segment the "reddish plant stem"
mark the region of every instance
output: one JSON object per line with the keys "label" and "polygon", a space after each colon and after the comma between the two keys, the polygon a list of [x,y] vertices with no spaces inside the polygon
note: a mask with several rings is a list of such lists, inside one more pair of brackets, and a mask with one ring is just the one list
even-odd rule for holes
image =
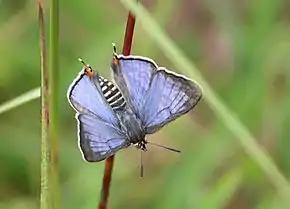
{"label": "reddish plant stem", "polygon": [[[105,168],[103,178],[103,179],[100,202],[98,208],[101,209],[106,209],[107,207],[110,185],[114,162],[114,155],[105,160]],[[135,23],[135,17],[130,11],[128,15],[127,21],[124,39],[123,46],[123,52],[121,52],[125,55],[129,55],[131,51],[132,42],[133,38]]]}
{"label": "reddish plant stem", "polygon": [[135,16],[130,12],[129,12],[127,20],[126,30],[125,33],[123,45],[123,55],[129,55],[131,51],[132,44],[134,31],[135,25]]}

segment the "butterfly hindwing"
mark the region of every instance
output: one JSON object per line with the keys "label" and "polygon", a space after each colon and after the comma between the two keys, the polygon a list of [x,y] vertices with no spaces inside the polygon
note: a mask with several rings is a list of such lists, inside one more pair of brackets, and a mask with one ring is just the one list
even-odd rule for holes
{"label": "butterfly hindwing", "polygon": [[80,114],[76,116],[79,123],[79,145],[82,152],[85,160],[91,162],[95,162],[103,160],[112,155],[120,149],[130,146],[130,142],[126,141],[126,136],[116,128],[102,121],[91,115],[85,114]]}
{"label": "butterfly hindwing", "polygon": [[141,120],[146,133],[153,133],[162,127],[175,119],[191,110],[198,102],[201,99],[202,91],[198,84],[191,80],[181,75],[179,75],[163,68],[158,68],[154,61],[148,58],[136,56],[127,56],[114,54],[114,59],[111,66],[114,74],[114,79],[133,110]]}
{"label": "butterfly hindwing", "polygon": [[170,122],[189,111],[198,103],[202,96],[200,87],[192,81],[182,76],[178,75],[163,68],[160,68],[154,75],[149,88],[143,110],[144,115],[143,116],[144,124],[147,133],[153,133]]}

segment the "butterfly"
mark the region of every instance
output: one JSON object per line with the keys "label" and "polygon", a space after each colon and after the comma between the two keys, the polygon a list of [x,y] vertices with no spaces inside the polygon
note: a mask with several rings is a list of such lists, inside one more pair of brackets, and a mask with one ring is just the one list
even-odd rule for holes
{"label": "butterfly", "polygon": [[[103,77],[89,65],[80,59],[84,67],[69,87],[67,94],[68,100],[70,104],[76,111],[76,119],[78,123],[78,131],[79,147],[85,160],[89,162],[96,162],[101,161],[113,155],[118,151],[128,147],[134,145],[143,151],[147,150],[146,145],[150,143],[146,139],[146,134],[153,134],[166,125],[177,118],[193,109],[202,97],[202,89],[196,82],[189,79],[182,75],[177,74],[157,65],[152,59],[146,57],[138,56],[117,54],[115,45],[113,45],[113,57],[110,68],[113,74],[114,83],[108,80]],[[170,150],[178,152],[178,150],[155,144]]]}

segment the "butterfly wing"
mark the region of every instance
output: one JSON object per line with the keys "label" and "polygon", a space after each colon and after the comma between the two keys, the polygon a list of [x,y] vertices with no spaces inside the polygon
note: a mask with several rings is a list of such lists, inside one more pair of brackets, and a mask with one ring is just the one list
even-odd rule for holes
{"label": "butterfly wing", "polygon": [[163,68],[160,68],[154,75],[149,89],[147,93],[146,101],[144,105],[143,111],[144,115],[143,114],[144,127],[146,127],[146,133],[154,133],[162,127],[184,114],[190,111],[200,100],[202,96],[202,91],[200,87],[194,82],[188,79],[183,76],[178,75]]}
{"label": "butterfly wing", "polygon": [[113,71],[114,79],[115,81],[130,107],[141,120],[143,113],[143,109],[145,102],[145,97],[149,88],[150,84],[152,78],[157,69],[154,63],[143,59],[136,56],[127,56],[119,55],[115,54],[111,67]]}
{"label": "butterfly wing", "polygon": [[120,124],[118,119],[114,112],[105,99],[100,86],[99,77],[95,71],[91,76],[87,76],[82,70],[69,88],[67,96],[70,104],[77,112],[76,117],[78,124],[79,145],[85,160],[92,162],[100,161],[114,154],[118,150],[126,147],[130,145],[126,139],[126,135],[120,129]]}
{"label": "butterfly wing", "polygon": [[181,75],[174,73],[163,68],[158,68],[156,64],[150,59],[137,56],[131,56],[115,55],[111,66],[114,73],[114,78],[121,91],[133,110],[141,120],[146,133],[153,133],[155,132],[165,125],[191,110],[198,102],[202,96],[202,91],[200,86],[193,81]]}
{"label": "butterfly wing", "polygon": [[113,110],[107,102],[102,92],[101,87],[99,82],[99,78],[98,73],[94,72],[93,76],[87,76],[83,69],[70,86],[67,94],[68,100],[71,106],[79,113],[85,114],[89,114],[93,115],[98,118],[117,127],[120,126],[119,121],[116,115]]}
{"label": "butterfly wing", "polygon": [[76,116],[77,120],[78,120],[79,146],[85,160],[89,162],[95,162],[103,160],[114,154],[119,150],[130,146],[130,142],[126,141],[126,137],[124,133],[112,126],[100,120],[92,115],[84,114],[80,114]]}

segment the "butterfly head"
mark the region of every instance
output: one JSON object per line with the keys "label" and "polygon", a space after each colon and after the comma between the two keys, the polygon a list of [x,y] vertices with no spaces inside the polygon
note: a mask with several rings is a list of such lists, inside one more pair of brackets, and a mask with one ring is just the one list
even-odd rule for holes
{"label": "butterfly head", "polygon": [[113,64],[114,66],[118,66],[119,62],[119,60],[117,56],[115,55],[114,54],[113,60]]}
{"label": "butterfly head", "polygon": [[89,66],[91,65],[86,64],[80,57],[79,60],[84,66],[84,74],[89,77],[93,77],[94,76],[96,72],[92,70],[93,69]]}

